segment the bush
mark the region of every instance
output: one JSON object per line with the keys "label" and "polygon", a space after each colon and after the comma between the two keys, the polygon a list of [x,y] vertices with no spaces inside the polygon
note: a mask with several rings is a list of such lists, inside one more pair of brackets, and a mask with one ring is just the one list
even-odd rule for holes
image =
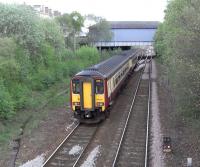
{"label": "bush", "polygon": [[30,83],[30,76],[33,71],[34,67],[30,59],[30,57],[28,53],[24,51],[24,49],[20,46],[18,45],[16,50],[15,51],[16,56],[15,57],[16,61],[19,65],[20,66],[19,71],[19,81],[23,83],[26,83],[28,86]]}
{"label": "bush", "polygon": [[19,72],[20,68],[18,63],[17,63],[15,59],[9,59],[11,60],[6,60],[2,62],[1,61],[0,68],[0,77],[3,78],[8,85],[12,83],[14,81],[18,81],[19,79]]}
{"label": "bush", "polygon": [[71,59],[75,57],[74,54],[74,52],[73,51],[69,49],[65,49],[61,54],[61,59],[62,61],[66,61]]}
{"label": "bush", "polygon": [[43,19],[45,20],[42,20],[44,33],[45,33],[45,38],[48,43],[55,48],[57,52],[59,52],[63,50],[64,50],[65,43],[64,39],[64,35],[62,31],[61,30],[60,26],[58,25],[56,21],[47,19]]}
{"label": "bush", "polygon": [[55,79],[53,73],[47,69],[39,69],[37,73],[34,74],[31,80],[32,80],[32,86],[31,86],[33,90],[40,91],[48,89],[49,87],[55,83]]}
{"label": "bush", "polygon": [[69,77],[71,77],[77,73],[79,71],[84,68],[82,63],[84,63],[80,61],[82,60],[71,59],[73,60],[69,60],[66,64],[69,70]]}
{"label": "bush", "polygon": [[70,69],[67,62],[60,62],[62,61],[59,62],[55,65],[54,72],[55,77],[56,81],[60,81],[64,78],[67,78],[69,75],[69,69]]}
{"label": "bush", "polygon": [[100,56],[97,49],[92,47],[82,46],[84,47],[79,48],[75,53],[75,54],[77,57],[78,58],[82,61],[84,61],[84,62],[86,66],[98,63],[100,59]]}
{"label": "bush", "polygon": [[16,111],[22,109],[26,108],[26,107],[28,100],[28,99],[30,95],[30,91],[25,85],[14,83],[16,84],[13,84],[9,91],[12,97],[12,98],[15,108]]}
{"label": "bush", "polygon": [[13,115],[14,113],[14,104],[10,95],[8,91],[5,87],[2,80],[0,80],[0,118],[2,118],[6,119]]}
{"label": "bush", "polygon": [[15,57],[15,52],[17,48],[17,46],[15,42],[12,38],[4,37],[6,38],[0,38],[0,59],[2,63],[2,60],[9,59]]}

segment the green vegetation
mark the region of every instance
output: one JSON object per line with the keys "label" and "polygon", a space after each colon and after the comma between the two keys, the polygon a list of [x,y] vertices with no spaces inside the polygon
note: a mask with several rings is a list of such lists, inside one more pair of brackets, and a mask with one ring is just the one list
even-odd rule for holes
{"label": "green vegetation", "polygon": [[[0,4],[0,81],[0,118],[5,120],[9,118],[18,111],[26,109],[32,109],[36,110],[45,100],[58,93],[59,88],[56,89],[56,85],[68,85],[69,79],[72,75],[81,69],[98,62],[100,60],[100,56],[98,52],[95,48],[85,47],[78,48],[75,52],[72,52],[69,46],[66,50],[64,35],[61,26],[60,28],[61,20],[58,24],[57,20],[63,19],[59,18],[55,20],[43,19],[38,16],[30,7],[22,5],[8,5]],[[64,15],[69,21],[65,24],[71,26],[70,32],[74,33],[74,37],[79,32],[80,32],[83,25],[83,18],[78,12],[72,12],[74,13]],[[76,20],[72,19],[76,16]]]}
{"label": "green vegetation", "polygon": [[50,107],[64,106],[68,101],[69,80],[77,72],[84,68],[97,63],[101,60],[110,57],[110,52],[102,51],[100,54],[97,49],[89,46],[83,46],[81,47],[77,45],[77,40],[84,23],[84,17],[77,12],[73,12],[70,14],[65,14],[60,17],[53,19],[44,19],[39,17],[31,7],[24,5],[7,5],[0,3],[0,149],[2,154],[2,148],[7,149],[9,140],[15,138],[20,132],[21,127],[28,119],[30,123],[27,125],[30,133],[32,128],[36,128],[39,122],[48,115],[48,110],[46,106]]}
{"label": "green vegetation", "polygon": [[109,31],[110,27],[110,24],[103,18],[92,15],[87,15],[86,18],[91,21],[95,22],[95,25],[91,26],[90,29],[89,33],[88,34],[88,39],[87,39],[90,44],[91,42],[91,44],[95,42],[106,41],[111,41],[113,35],[111,31]]}
{"label": "green vegetation", "polygon": [[199,12],[200,4],[200,0],[173,0],[168,3],[166,13],[165,20],[159,27],[155,40],[156,40],[155,47],[158,54],[163,63],[168,67],[167,70],[170,82],[172,86],[175,95],[175,99],[177,107],[177,111],[185,116],[185,117],[198,119],[200,115],[200,88],[199,90],[200,82],[200,46],[199,48],[200,40],[200,10]]}
{"label": "green vegetation", "polygon": [[67,37],[65,39],[66,47],[69,48],[73,48],[74,52],[76,50],[77,46],[76,47],[77,41],[76,36],[78,36],[81,31],[82,26],[83,28],[84,22],[84,17],[82,16],[77,12],[72,12],[71,14],[67,14],[67,13],[62,15],[62,16],[57,17],[56,19],[60,25],[63,31],[63,32]]}

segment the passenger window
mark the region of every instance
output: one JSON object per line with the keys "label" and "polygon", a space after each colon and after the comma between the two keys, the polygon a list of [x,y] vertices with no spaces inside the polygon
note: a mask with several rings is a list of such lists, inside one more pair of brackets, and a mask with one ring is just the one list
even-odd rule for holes
{"label": "passenger window", "polygon": [[104,92],[104,87],[103,80],[96,80],[96,82],[95,86],[96,84],[95,89],[95,93],[98,94],[103,94]]}
{"label": "passenger window", "polygon": [[78,79],[74,79],[72,82],[73,92],[75,94],[79,94],[80,92],[80,83]]}

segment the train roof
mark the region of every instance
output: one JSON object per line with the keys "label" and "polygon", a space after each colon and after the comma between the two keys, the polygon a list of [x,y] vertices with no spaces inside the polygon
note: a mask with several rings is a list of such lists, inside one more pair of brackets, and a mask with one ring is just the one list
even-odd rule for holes
{"label": "train roof", "polygon": [[132,57],[136,55],[136,51],[138,50],[132,50],[128,51],[125,51],[123,52],[119,55],[114,56],[100,63],[90,67],[76,74],[76,76],[97,76],[105,78],[107,78],[112,75],[115,71],[130,59],[130,57]]}

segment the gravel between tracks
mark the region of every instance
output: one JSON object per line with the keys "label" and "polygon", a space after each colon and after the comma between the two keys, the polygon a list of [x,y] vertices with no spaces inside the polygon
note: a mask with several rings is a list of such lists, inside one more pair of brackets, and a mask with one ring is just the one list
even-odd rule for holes
{"label": "gravel between tracks", "polygon": [[87,161],[83,161],[85,162],[80,166],[83,167],[95,167],[95,162],[97,158],[100,154],[100,147],[102,146],[98,145],[100,146],[96,146],[89,155],[86,160]]}
{"label": "gravel between tracks", "polygon": [[42,155],[37,156],[35,159],[31,160],[20,166],[21,167],[38,167],[42,166],[42,165],[44,162],[44,154],[40,154]]}
{"label": "gravel between tracks", "polygon": [[81,153],[79,152],[81,152],[83,148],[81,146],[77,145],[75,145],[75,147],[74,145],[70,151],[69,150],[69,155],[76,155]]}

